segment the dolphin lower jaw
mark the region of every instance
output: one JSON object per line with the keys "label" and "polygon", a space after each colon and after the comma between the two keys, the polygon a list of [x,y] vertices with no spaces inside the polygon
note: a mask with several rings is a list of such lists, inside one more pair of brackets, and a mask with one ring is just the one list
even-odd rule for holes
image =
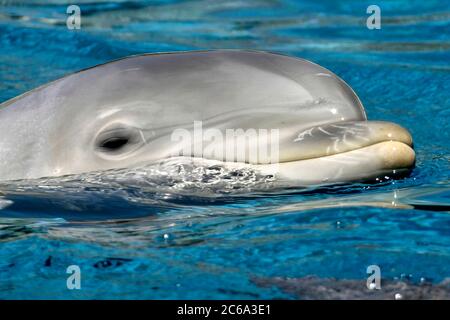
{"label": "dolphin lower jaw", "polygon": [[415,152],[410,146],[404,143],[396,141],[381,142],[365,147],[333,155],[304,160],[293,161],[263,166],[260,167],[262,173],[276,176],[278,180],[296,181],[300,184],[308,185],[313,184],[318,184],[344,182],[390,177],[409,170],[414,166],[415,160]]}

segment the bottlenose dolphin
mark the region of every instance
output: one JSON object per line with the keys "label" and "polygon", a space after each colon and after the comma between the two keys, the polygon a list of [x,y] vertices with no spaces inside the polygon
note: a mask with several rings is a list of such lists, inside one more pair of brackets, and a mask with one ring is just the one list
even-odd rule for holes
{"label": "bottlenose dolphin", "polygon": [[[127,168],[166,159],[188,158],[199,164],[247,168],[294,184],[301,185],[354,181],[373,178],[413,168],[415,160],[411,137],[407,130],[393,123],[367,120],[363,106],[354,91],[342,80],[327,69],[306,60],[268,52],[233,50],[217,50],[137,55],[110,62],[77,72],[25,93],[0,105],[0,180],[31,179]],[[203,130],[212,129],[223,131],[229,129],[256,130],[276,130],[276,138],[261,140],[255,139],[257,148],[245,147],[245,156],[231,158],[225,156],[228,140],[206,139],[201,147],[185,148],[196,143],[173,135],[179,129],[194,133],[196,125],[200,123]],[[276,149],[276,160],[267,156],[251,157],[260,148]],[[206,148],[218,147],[225,152],[206,152]]]}

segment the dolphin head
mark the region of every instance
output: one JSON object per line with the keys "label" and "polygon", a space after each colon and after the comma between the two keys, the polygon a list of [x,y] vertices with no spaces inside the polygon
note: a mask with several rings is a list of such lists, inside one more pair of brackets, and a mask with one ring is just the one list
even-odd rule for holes
{"label": "dolphin head", "polygon": [[[324,68],[305,60],[264,52],[232,50],[220,50],[132,56],[77,72],[26,93],[0,105],[0,180],[25,179],[65,175],[119,168],[127,168],[166,159],[188,157],[203,162],[245,167],[300,184],[354,181],[412,168],[415,160],[411,137],[407,130],[393,123],[367,120],[363,106],[354,92],[345,82]],[[238,152],[234,143],[243,136],[246,142]]]}

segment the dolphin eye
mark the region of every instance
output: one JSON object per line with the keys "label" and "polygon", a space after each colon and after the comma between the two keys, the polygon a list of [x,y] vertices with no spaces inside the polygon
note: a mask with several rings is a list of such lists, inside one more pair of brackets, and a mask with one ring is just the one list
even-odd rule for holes
{"label": "dolphin eye", "polygon": [[112,137],[101,142],[100,147],[100,148],[112,151],[117,150],[125,146],[129,141],[128,137]]}
{"label": "dolphin eye", "polygon": [[121,155],[133,151],[143,144],[139,129],[131,127],[115,126],[99,133],[95,141],[95,147],[100,154],[113,155]]}

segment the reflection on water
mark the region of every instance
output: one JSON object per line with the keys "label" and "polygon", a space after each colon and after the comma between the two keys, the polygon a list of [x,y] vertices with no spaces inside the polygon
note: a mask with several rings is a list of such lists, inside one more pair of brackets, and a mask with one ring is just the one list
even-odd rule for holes
{"label": "reflection on water", "polygon": [[[446,278],[450,276],[450,217],[449,132],[450,76],[448,66],[450,55],[450,6],[444,1],[382,1],[382,30],[370,31],[365,27],[366,9],[371,1],[319,2],[254,0],[248,1],[77,1],[82,11],[82,30],[68,31],[65,25],[65,1],[35,1],[0,1],[0,102],[73,71],[131,54],[178,50],[227,48],[263,49],[307,58],[330,69],[352,86],[360,97],[370,119],[393,121],[409,129],[415,141],[417,165],[410,176],[397,180],[387,179],[381,182],[302,188],[273,189],[268,180],[249,171],[238,174],[186,171],[184,175],[142,177],[139,171],[87,175],[0,184],[0,298],[335,298],[364,296],[367,265],[378,264],[388,284],[384,297],[389,298],[394,291],[402,291],[405,297],[449,297]],[[66,287],[66,267],[72,264],[79,265],[83,274],[82,291],[69,291]],[[315,289],[320,284],[327,288],[321,297]],[[407,288],[396,280],[408,280]]]}

